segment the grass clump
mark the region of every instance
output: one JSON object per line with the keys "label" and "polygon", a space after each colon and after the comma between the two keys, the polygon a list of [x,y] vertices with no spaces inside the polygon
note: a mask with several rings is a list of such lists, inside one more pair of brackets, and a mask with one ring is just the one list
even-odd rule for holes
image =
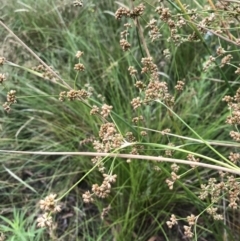
{"label": "grass clump", "polygon": [[211,1],[145,1],[115,2],[47,1],[35,2],[28,0],[23,2],[7,1],[1,24],[2,43],[0,65],[1,99],[2,103],[0,151],[2,155],[1,175],[2,203],[1,223],[2,240],[169,240],[236,240],[239,234],[237,226],[239,200],[239,131],[239,91],[237,85],[239,74],[238,58],[239,54],[238,24],[239,14],[238,5],[233,1],[215,3]]}

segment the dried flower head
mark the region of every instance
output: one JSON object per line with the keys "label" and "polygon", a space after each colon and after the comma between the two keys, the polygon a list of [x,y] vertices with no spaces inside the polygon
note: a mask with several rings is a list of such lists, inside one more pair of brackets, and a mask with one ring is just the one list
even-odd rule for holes
{"label": "dried flower head", "polygon": [[49,213],[45,213],[43,214],[39,217],[37,219],[37,226],[41,228],[46,227],[51,227],[53,223],[52,218],[52,217]]}
{"label": "dried flower head", "polygon": [[110,113],[113,107],[106,104],[104,104],[101,109],[100,115],[101,114],[104,118],[108,117],[108,116]]}
{"label": "dried flower head", "polygon": [[11,108],[9,103],[7,102],[6,102],[2,105],[3,107],[6,112],[10,112]]}
{"label": "dried flower head", "polygon": [[11,104],[18,102],[16,100],[16,91],[14,90],[10,90],[7,94],[7,101],[10,105]]}
{"label": "dried flower head", "polygon": [[95,200],[92,198],[93,193],[92,195],[89,191],[86,191],[82,196],[84,204],[85,203],[91,203]]}
{"label": "dried flower head", "polygon": [[63,92],[60,92],[59,97],[59,99],[62,103],[64,101],[67,95],[67,92],[65,91],[61,91]]}
{"label": "dried flower head", "polygon": [[134,109],[136,109],[141,106],[142,102],[140,99],[140,97],[136,97],[138,98],[134,98],[131,102],[131,106],[132,105]]}
{"label": "dried flower head", "polygon": [[183,91],[183,88],[185,84],[183,81],[177,81],[177,86],[176,84],[175,89],[179,91]]}
{"label": "dried flower head", "polygon": [[6,79],[6,75],[2,73],[0,73],[0,84],[2,84]]}
{"label": "dried flower head", "polygon": [[84,71],[85,70],[85,66],[83,64],[79,63],[77,64],[75,64],[74,69],[75,70],[76,70],[80,72],[80,71]]}
{"label": "dried flower head", "polygon": [[83,2],[81,0],[77,0],[73,2],[73,5],[77,7],[82,7],[83,6]]}
{"label": "dried flower head", "polygon": [[135,76],[137,74],[137,70],[132,66],[129,66],[128,70],[131,76]]}
{"label": "dried flower head", "polygon": [[184,234],[187,238],[191,238],[195,235],[191,232],[191,226],[187,226],[185,225],[183,226],[184,230]]}
{"label": "dried flower head", "polygon": [[39,201],[40,209],[44,210],[46,212],[54,212],[52,213],[60,212],[61,210],[61,209],[60,205],[57,205],[56,194],[52,194],[48,195],[45,199]]}
{"label": "dried flower head", "polygon": [[108,207],[104,208],[102,212],[101,213],[101,219],[104,220],[104,219],[109,212],[111,208],[111,205],[108,205]]}
{"label": "dried flower head", "polygon": [[231,54],[227,54],[229,55],[224,56],[221,61],[221,65],[220,66],[221,68],[225,66],[225,65],[230,63],[231,59],[233,59],[233,56]]}
{"label": "dried flower head", "polygon": [[85,53],[81,51],[77,51],[76,56],[75,54],[76,58],[79,58]]}
{"label": "dried flower head", "polygon": [[71,89],[73,90],[68,91],[66,95],[67,98],[71,101],[78,99],[87,99],[90,95],[87,91],[83,89],[79,90],[75,90]]}
{"label": "dried flower head", "polygon": [[131,45],[126,39],[121,39],[120,41],[120,45],[123,51],[126,51],[130,49]]}
{"label": "dried flower head", "polygon": [[176,217],[174,214],[172,214],[169,222],[168,220],[166,223],[169,228],[172,228],[172,226],[178,224]]}
{"label": "dried flower head", "polygon": [[0,57],[0,65],[3,65],[5,61],[5,58],[4,57]]}
{"label": "dried flower head", "polygon": [[95,105],[94,104],[90,112],[90,115],[95,115],[99,113],[99,107],[98,107]]}

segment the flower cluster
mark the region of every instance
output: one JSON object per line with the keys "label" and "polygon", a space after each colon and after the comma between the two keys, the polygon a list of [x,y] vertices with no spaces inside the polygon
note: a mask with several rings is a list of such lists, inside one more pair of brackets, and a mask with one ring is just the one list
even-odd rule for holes
{"label": "flower cluster", "polygon": [[14,90],[10,90],[7,94],[7,103],[6,101],[3,105],[4,110],[8,112],[12,109],[11,108],[10,106],[15,103],[17,102],[16,99],[16,91]]}
{"label": "flower cluster", "polygon": [[116,174],[112,175],[113,174],[107,174],[103,173],[104,180],[100,186],[97,184],[93,184],[92,187],[92,193],[89,192],[91,191],[86,191],[82,196],[84,202],[86,203],[90,203],[94,201],[93,197],[95,196],[100,198],[104,198],[108,197],[111,191],[111,185],[116,182],[117,175]]}
{"label": "flower cluster", "polygon": [[53,225],[52,214],[55,213],[62,211],[60,205],[56,204],[59,202],[56,199],[56,194],[51,194],[48,196],[44,198],[46,199],[40,200],[39,205],[41,207],[39,208],[45,212],[40,216],[37,219],[38,227],[46,227],[50,228]]}

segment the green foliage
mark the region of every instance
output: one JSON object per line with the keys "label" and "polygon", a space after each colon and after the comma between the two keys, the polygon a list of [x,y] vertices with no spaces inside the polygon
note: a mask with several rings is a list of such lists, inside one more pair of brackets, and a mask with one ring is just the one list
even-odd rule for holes
{"label": "green foliage", "polygon": [[[221,101],[225,95],[235,93],[238,76],[233,74],[238,63],[239,53],[237,46],[229,47],[230,43],[208,33],[202,34],[188,18],[185,7],[182,3],[189,3],[193,9],[208,3],[192,1],[166,1],[176,19],[179,12],[189,23],[179,31],[184,38],[195,31],[199,38],[196,42],[187,41],[179,45],[169,41],[170,29],[165,23],[160,21],[161,38],[156,42],[150,40],[146,25],[156,14],[154,10],[157,1],[144,2],[147,11],[138,20],[141,27],[133,24],[136,19],[115,20],[114,12],[124,3],[109,1],[85,1],[82,8],[73,7],[72,1],[35,1],[31,0],[19,1],[5,1],[4,21],[14,33],[48,65],[61,76],[64,81],[75,90],[92,88],[92,94],[88,100],[59,102],[59,92],[68,90],[65,84],[57,79],[46,79],[31,67],[38,66],[38,60],[24,48],[22,44],[1,27],[0,36],[4,36],[1,51],[8,62],[1,67],[1,72],[8,73],[8,78],[1,86],[0,100],[3,104],[6,100],[6,93],[13,89],[17,89],[17,103],[12,104],[10,113],[1,110],[1,134],[0,150],[8,150],[38,152],[49,152],[49,154],[36,153],[32,155],[18,154],[3,154],[0,167],[2,199],[1,208],[11,210],[10,215],[1,214],[0,230],[10,240],[54,240],[54,236],[48,231],[36,227],[36,219],[40,212],[37,202],[52,193],[57,193],[62,210],[54,219],[57,225],[54,230],[57,240],[148,240],[155,236],[167,240],[178,240],[183,237],[178,231],[187,223],[185,217],[193,213],[198,215],[198,223],[194,227],[195,241],[199,236],[209,240],[225,240],[225,234],[233,240],[238,230],[231,227],[230,222],[210,221],[206,209],[212,205],[210,198],[203,200],[199,199],[200,187],[211,177],[218,177],[217,171],[212,170],[208,167],[200,167],[193,169],[180,164],[180,178],[174,184],[172,191],[165,182],[171,177],[172,169],[170,163],[133,159],[129,163],[122,159],[106,157],[102,159],[107,174],[117,174],[117,181],[112,186],[110,195],[105,199],[96,199],[93,204],[83,204],[82,194],[91,189],[92,185],[103,181],[103,176],[86,156],[70,155],[66,152],[94,151],[92,141],[100,137],[99,129],[107,120],[98,115],[91,115],[90,111],[93,105],[100,107],[105,103],[114,107],[107,121],[115,124],[118,133],[125,138],[127,132],[132,132],[135,137],[134,141],[125,142],[126,146],[117,148],[118,153],[130,153],[136,146],[141,155],[156,157],[167,156],[166,152],[170,150],[174,161],[187,160],[187,155],[193,153],[203,163],[226,167],[237,172],[239,168],[226,159],[230,151],[236,151],[239,145],[230,141],[229,132],[231,128],[226,125],[225,121],[228,115],[226,104]],[[144,91],[140,93],[134,85],[138,79],[148,84],[151,74],[140,73],[142,66],[141,59],[147,55],[146,45],[157,66],[160,81],[166,81],[169,93],[175,98],[174,106],[155,100],[134,110],[130,102],[137,97],[144,98]],[[203,71],[204,66],[220,45],[229,50],[234,58],[231,64]],[[119,45],[120,35],[125,22],[132,22],[127,38],[132,48],[124,53]],[[79,61],[86,67],[84,72],[76,72],[73,66],[79,62],[75,56],[78,50],[85,52]],[[172,214],[176,214],[179,227],[168,228],[166,223]],[[231,221],[235,219],[234,213],[224,209],[226,204],[218,203],[220,208]],[[175,88],[178,80],[185,80],[184,91],[178,92]],[[129,75],[128,66],[134,66],[140,74],[135,77]],[[105,219],[101,221],[101,211],[111,204],[111,208]],[[131,119],[143,115],[143,123],[133,123]],[[170,127],[171,132],[163,136],[162,131]],[[163,54],[167,48],[170,52],[169,59]],[[234,27],[231,33],[235,36],[238,30]],[[207,11],[200,9],[199,13],[208,15]],[[140,135],[142,130],[147,131],[147,136]],[[221,59],[217,58],[216,63],[221,65]],[[55,152],[67,153],[58,156]]]}

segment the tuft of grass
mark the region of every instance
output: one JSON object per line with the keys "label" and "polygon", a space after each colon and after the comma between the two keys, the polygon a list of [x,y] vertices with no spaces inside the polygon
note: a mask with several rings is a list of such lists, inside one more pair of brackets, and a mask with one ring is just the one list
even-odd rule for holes
{"label": "tuft of grass", "polygon": [[[228,146],[230,128],[225,123],[228,112],[221,99],[232,90],[225,86],[229,86],[234,90],[239,77],[233,74],[233,65],[228,65],[220,70],[216,69],[206,72],[201,71],[211,53],[220,45],[227,47],[228,43],[207,34],[203,35],[201,41],[196,43],[188,42],[178,46],[168,42],[169,30],[164,24],[160,25],[162,37],[158,45],[150,41],[147,29],[142,29],[149,52],[154,57],[162,80],[167,82],[169,90],[175,96],[174,115],[163,105],[155,102],[145,106],[141,110],[133,111],[130,101],[137,96],[138,92],[134,86],[136,79],[130,76],[127,70],[129,66],[134,66],[141,72],[141,58],[146,55],[140,29],[134,25],[129,31],[128,41],[133,45],[131,51],[123,53],[119,45],[120,35],[124,21],[116,21],[114,14],[118,5],[111,1],[85,2],[83,8],[74,8],[71,1],[26,1],[7,1],[4,21],[17,36],[45,62],[53,67],[67,84],[78,89],[92,87],[94,91],[89,102],[74,101],[59,102],[59,93],[65,89],[61,82],[46,80],[30,69],[39,63],[25,48],[4,30],[0,28],[0,35],[6,36],[2,42],[2,53],[10,63],[3,66],[3,71],[8,73],[8,79],[1,87],[0,99],[4,104],[8,90],[17,89],[18,100],[8,115],[1,109],[1,139],[0,150],[65,152],[94,151],[90,140],[99,136],[99,129],[103,122],[101,118],[90,115],[90,105],[105,103],[112,106],[111,119],[124,137],[128,131],[133,132],[139,145],[144,145],[141,154],[155,156],[165,155],[169,143],[174,143],[175,147],[173,154],[174,159],[186,159],[186,152],[192,152],[218,161],[220,155],[227,156],[236,146]],[[169,190],[166,181],[171,175],[172,170],[170,164],[163,162],[152,163],[145,160],[132,160],[130,164],[119,158],[104,158],[105,167],[117,175],[117,181],[112,187],[111,193],[106,200],[97,200],[92,204],[84,204],[81,195],[94,184],[101,183],[103,178],[86,156],[70,156],[22,155],[4,154],[0,165],[2,198],[1,208],[9,211],[0,215],[3,222],[0,226],[0,231],[6,233],[7,240],[49,240],[49,233],[37,228],[34,220],[39,214],[35,204],[50,193],[57,193],[59,197],[68,193],[61,201],[62,211],[55,218],[57,225],[55,233],[59,240],[150,240],[153,236],[167,240],[179,240],[183,235],[179,231],[186,223],[183,218],[193,213],[200,213],[197,224],[194,228],[195,238],[200,237],[210,240],[225,240],[222,230],[226,230],[229,240],[235,239],[232,231],[236,214],[227,211],[225,219],[234,220],[225,223],[210,220],[205,211],[211,204],[210,200],[202,201],[197,197],[205,180],[217,176],[217,172],[206,168],[190,169],[180,164],[181,178],[175,182],[173,190]],[[146,14],[138,20],[144,27],[153,14],[152,10],[157,1],[150,1]],[[85,72],[77,73],[73,68],[78,61],[75,55],[78,50],[84,51],[81,61],[85,67]],[[174,212],[179,219],[179,226],[169,230],[166,223]],[[185,14],[179,1],[167,1],[173,9],[174,14],[180,13]],[[185,88],[182,93],[177,93],[174,88],[177,81],[185,78]],[[138,115],[144,115],[144,124],[134,124],[131,120]],[[110,204],[111,208],[105,220],[101,220],[101,211]],[[191,22],[189,27],[183,28],[182,34],[191,34],[193,26]],[[232,50],[235,66],[239,55],[236,46]],[[164,59],[163,50],[169,48],[171,53],[170,59]],[[170,135],[162,135],[161,131],[167,128],[171,129]],[[27,210],[33,210],[33,216],[21,211],[22,206]],[[148,81],[148,76],[140,74],[138,79]],[[143,129],[149,132],[145,138],[139,134]],[[185,153],[179,152],[177,148],[184,149]],[[131,151],[131,145],[123,151]],[[225,211],[224,205],[220,203],[221,209]],[[206,143],[214,147],[214,152]],[[78,182],[75,188],[67,191]],[[201,138],[197,137],[194,132],[199,134]],[[190,0],[185,3],[194,4]],[[17,64],[15,69],[11,63]],[[189,130],[188,124],[194,131]]]}

